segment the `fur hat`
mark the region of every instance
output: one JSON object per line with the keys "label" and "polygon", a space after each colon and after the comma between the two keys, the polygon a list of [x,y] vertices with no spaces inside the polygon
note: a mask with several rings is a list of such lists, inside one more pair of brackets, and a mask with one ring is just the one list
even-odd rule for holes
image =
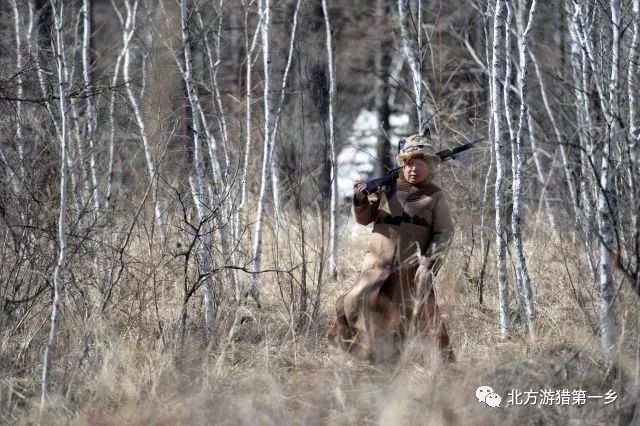
{"label": "fur hat", "polygon": [[397,166],[404,166],[410,159],[419,158],[424,159],[433,168],[439,165],[441,161],[437,155],[433,145],[432,145],[429,131],[427,128],[426,131],[421,134],[415,134],[408,137],[405,141],[401,140],[400,143],[401,148],[396,158]]}

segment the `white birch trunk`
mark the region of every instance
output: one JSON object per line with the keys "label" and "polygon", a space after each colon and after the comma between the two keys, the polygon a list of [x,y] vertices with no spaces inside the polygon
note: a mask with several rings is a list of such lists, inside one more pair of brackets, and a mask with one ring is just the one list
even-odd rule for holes
{"label": "white birch trunk", "polygon": [[[199,108],[204,128],[207,138],[207,143],[210,162],[210,167],[213,175],[214,185],[220,185],[221,189],[225,184],[224,171],[218,154],[219,150],[217,141],[209,130],[202,108]],[[198,2],[195,2],[193,7],[197,18],[199,27],[202,33],[202,40],[204,45],[210,77],[214,94],[214,98],[220,98],[216,95],[217,91],[217,70],[219,62],[214,63],[213,55],[206,29],[198,6]],[[226,137],[226,121],[223,132],[223,138]],[[213,106],[220,100],[216,99]],[[226,167],[229,167],[227,162]]]}
{"label": "white birch trunk", "polygon": [[[629,61],[627,77],[627,82],[629,109],[629,131],[628,158],[629,164],[628,168],[629,180],[629,185],[632,190],[632,218],[631,227],[634,231],[632,240],[637,254],[640,247],[640,182],[637,181],[637,173],[640,168],[640,129],[638,123],[638,108],[637,104],[638,78],[638,70],[637,63],[639,55],[638,51],[640,34],[640,0],[633,0],[633,38],[631,46],[631,55]],[[640,260],[636,260],[635,265],[636,271],[640,266]]]}
{"label": "white birch trunk", "polygon": [[216,309],[212,286],[212,275],[211,254],[212,242],[208,224],[209,218],[207,202],[205,179],[205,167],[200,138],[200,115],[201,109],[197,89],[194,83],[193,67],[188,25],[190,13],[187,7],[187,0],[180,0],[182,44],[185,64],[182,72],[187,91],[189,103],[191,110],[191,118],[193,146],[193,170],[195,182],[192,186],[192,193],[198,216],[201,223],[201,240],[198,249],[198,259],[204,276],[203,287],[205,318],[207,329],[211,330],[216,313]]}
{"label": "white birch trunk", "polygon": [[[154,202],[154,209],[156,221],[158,225],[161,241],[165,239],[164,219],[162,215],[162,210],[157,199],[158,183],[158,179],[153,149],[147,135],[145,122],[142,113],[138,100],[131,87],[130,65],[131,49],[127,41],[124,48],[124,53],[123,76],[128,97],[133,110],[136,122],[140,130],[143,146],[149,179],[152,185],[152,190]],[[131,25],[128,30],[133,34],[135,31],[135,25],[138,2],[138,0],[125,0],[125,5],[127,12],[127,20]],[[124,40],[131,40],[130,36],[125,34]]]}
{"label": "white birch trunk", "polygon": [[416,31],[417,47],[415,42],[411,37],[407,28],[408,0],[397,0],[398,9],[401,41],[402,48],[406,59],[411,71],[412,84],[417,112],[418,124],[418,129],[421,131],[426,121],[433,117],[434,112],[433,109],[427,100],[423,89],[422,74],[422,59],[423,55],[422,46],[422,38],[421,5],[421,0],[417,0],[417,11],[412,11],[412,15],[418,16],[418,22],[414,22],[412,26]]}
{"label": "white birch trunk", "polygon": [[[516,278],[519,282],[519,288],[525,303],[529,332],[531,339],[535,339],[535,314],[532,287],[524,252],[521,220],[522,216],[522,203],[521,199],[524,175],[525,155],[523,148],[523,139],[527,131],[528,123],[527,117],[529,108],[528,89],[528,84],[527,80],[529,64],[528,48],[528,40],[535,16],[537,0],[533,0],[530,7],[527,25],[520,35],[519,52],[519,58],[520,74],[519,78],[520,100],[520,111],[516,139],[512,146],[514,153],[514,161],[512,165],[513,175],[513,206],[511,223],[515,249],[516,271]],[[524,24],[522,21],[526,3],[521,0],[519,4],[520,10],[518,19],[522,22],[519,26],[521,30]]]}
{"label": "white birch trunk", "polygon": [[502,58],[502,40],[504,29],[504,0],[496,0],[493,31],[492,83],[493,90],[492,97],[492,116],[494,123],[494,146],[496,162],[495,201],[496,258],[496,264],[499,298],[499,311],[501,332],[504,337],[508,334],[511,324],[508,308],[508,290],[506,260],[506,246],[504,202],[505,180],[505,150],[504,132],[502,87],[504,79],[504,69]]}
{"label": "white birch trunk", "polygon": [[[509,143],[511,147],[511,162],[513,183],[515,183],[516,174],[517,150],[515,147],[516,139],[516,132],[512,117],[512,107],[510,97],[510,86],[512,78],[512,45],[511,41],[512,23],[512,9],[509,2],[505,2],[506,11],[505,34],[505,55],[504,59],[505,65],[505,84],[503,85],[502,92],[504,100],[504,114],[509,134]],[[525,305],[524,292],[520,276],[516,269],[516,277],[517,301],[520,309],[524,309]],[[511,202],[515,210],[515,188],[512,183],[511,200],[507,200],[507,204]],[[519,14],[516,22],[520,25]]]}
{"label": "white birch trunk", "polygon": [[[504,57],[505,65],[505,83],[502,90],[504,101],[504,105],[505,117],[509,133],[509,137],[512,144],[515,138],[515,133],[512,116],[510,101],[510,87],[512,76],[511,39],[512,8],[508,1],[505,4],[506,10],[505,49],[505,59]],[[515,152],[512,151],[512,165],[515,161]]]}
{"label": "white birch trunk", "polygon": [[586,250],[586,257],[592,276],[596,277],[596,266],[593,257],[593,250],[592,241],[594,223],[593,202],[592,192],[597,185],[593,181],[593,174],[591,170],[590,159],[593,154],[593,143],[591,137],[591,123],[589,113],[589,102],[586,96],[587,72],[587,60],[580,43],[577,33],[579,29],[577,14],[577,7],[568,25],[571,44],[571,63],[574,85],[574,95],[578,128],[584,130],[577,132],[580,145],[580,165],[582,178],[580,182],[580,195],[577,200],[579,207],[580,215]]}
{"label": "white birch trunk", "polygon": [[[541,158],[542,151],[539,146],[535,132],[533,118],[529,109],[526,111],[529,135],[529,141],[531,146],[533,161],[535,168],[537,177],[541,188],[539,198],[540,196],[540,203],[544,204],[544,206],[548,221],[553,235],[557,237],[559,235],[557,223],[553,210],[546,195],[546,190],[550,183],[554,172],[553,161],[548,171],[545,171]],[[555,157],[555,150],[552,156]]]}
{"label": "white birch trunk", "polygon": [[[108,210],[111,200],[113,188],[114,163],[115,159],[115,99],[116,91],[112,90],[109,103],[109,115],[110,127],[108,151],[107,182],[105,197],[105,209]],[[123,34],[123,45],[121,50],[117,57],[111,81],[111,87],[115,87],[118,81],[121,64],[130,42],[133,35],[131,18],[131,14],[127,14],[126,21],[123,18],[114,0],[111,0],[112,7],[116,13],[122,28]]]}
{"label": "white birch trunk", "polygon": [[571,198],[573,209],[577,219],[579,208],[577,198],[577,192],[574,179],[571,174],[568,156],[561,132],[556,120],[555,116],[551,108],[551,103],[549,102],[543,74],[540,70],[539,64],[533,51],[529,50],[528,52],[530,57],[537,77],[545,111],[551,123],[557,143],[560,149],[565,175]]}
{"label": "white birch trunk", "polygon": [[[220,52],[223,0],[219,2],[219,20],[215,43],[216,56],[214,58],[209,39],[197,2],[194,2],[193,7],[205,49],[205,56],[207,60],[213,95],[213,109],[220,129],[224,148],[225,164],[224,169],[220,163],[218,143],[211,131],[198,97],[198,107],[206,137],[210,166],[212,173],[213,187],[218,189],[216,196],[211,184],[208,185],[211,201],[220,206],[220,214],[216,215],[214,225],[222,247],[222,257],[225,264],[229,258],[235,265],[236,261],[235,250],[233,250],[233,240],[239,239],[239,232],[236,232],[239,221],[238,210],[232,211],[233,207],[228,201],[226,195],[230,189],[228,185],[227,176],[230,164],[228,144],[228,134],[225,113],[217,83],[217,73],[222,59]],[[224,276],[230,283],[237,301],[239,298],[239,288],[236,270],[224,270]],[[230,226],[228,221],[233,221]]]}
{"label": "white birch trunk", "polygon": [[273,141],[271,147],[272,151],[271,155],[272,159],[271,173],[275,220],[277,226],[280,226],[280,213],[281,209],[279,177],[277,171],[277,152],[275,149],[277,137],[277,130],[281,116],[282,108],[284,101],[289,73],[291,67],[298,21],[298,16],[301,3],[301,0],[297,0],[294,12],[287,61],[283,74],[279,100],[274,119],[273,133],[271,137]]}
{"label": "white birch trunk", "polygon": [[257,45],[258,35],[260,31],[264,17],[262,10],[262,4],[260,1],[260,18],[253,35],[251,43],[249,43],[249,24],[248,20],[249,12],[249,6],[245,6],[245,64],[246,68],[245,73],[245,126],[246,130],[245,139],[245,146],[241,182],[242,184],[240,210],[242,219],[245,216],[247,200],[247,174],[249,166],[248,165],[252,142],[252,112],[251,108],[252,98],[251,94],[252,90],[252,75],[253,53]]}
{"label": "white birch trunk", "polygon": [[[217,74],[217,66],[212,78],[213,88],[213,93],[217,108],[217,116],[222,136],[222,140],[224,149],[225,163],[226,168],[224,173],[230,168],[229,141],[227,125],[225,114],[225,109],[222,102],[218,85]],[[218,23],[218,27],[216,35],[216,42],[215,46],[216,54],[216,64],[220,64],[222,60],[221,51],[222,15],[223,17],[224,0],[219,0],[219,13],[220,17]]]}
{"label": "white birch trunk", "polygon": [[[46,80],[45,75],[45,71],[42,65],[40,58],[40,47],[38,44],[38,48],[34,55],[34,61],[36,65],[38,80],[39,85],[41,94],[45,104],[48,114],[52,121],[56,133],[56,137],[60,139],[61,130],[57,120],[53,112],[50,100],[50,93],[48,92]],[[30,0],[29,3],[30,10],[30,14],[33,15],[33,8],[34,10],[33,0]]]}
{"label": "white birch trunk", "polygon": [[[488,136],[489,140],[493,140],[493,107],[492,103],[494,95],[493,79],[492,69],[489,65],[491,62],[491,45],[489,41],[488,19],[487,18],[490,14],[491,3],[489,0],[486,5],[487,8],[482,15],[483,25],[483,31],[486,39],[485,48],[485,58],[487,66],[487,70],[489,91],[489,99],[492,101],[487,103],[488,129]],[[484,179],[482,203],[482,211],[480,229],[480,233],[481,247],[485,247],[485,212],[489,197],[489,191],[491,176],[494,166],[495,151],[492,146],[490,153],[490,161]]]}
{"label": "white birch trunk", "polygon": [[[86,166],[86,161],[87,157],[85,149],[85,142],[82,130],[84,127],[81,121],[78,106],[79,100],[71,96],[68,100],[69,108],[68,112],[71,122],[69,128],[70,135],[69,152],[70,166],[69,171],[69,175],[76,201],[77,213],[79,217],[83,216],[87,199],[91,205],[91,196],[92,190],[91,186],[90,173]],[[74,44],[71,48],[72,53],[81,50],[79,45],[83,39],[80,36],[80,25],[82,12],[75,21],[73,36]],[[71,65],[65,70],[67,74],[65,78],[67,82],[75,82],[76,63],[75,58],[71,61]]]}
{"label": "white birch trunk", "polygon": [[633,22],[632,26],[633,36],[632,43],[630,49],[630,55],[627,76],[627,84],[629,108],[629,155],[632,166],[637,165],[640,153],[638,147],[640,143],[640,126],[638,120],[638,103],[637,99],[638,83],[638,67],[640,36],[640,0],[633,0]]}
{"label": "white birch trunk", "polygon": [[[245,219],[245,215],[247,199],[247,174],[249,163],[249,158],[251,146],[251,139],[252,125],[251,118],[252,64],[252,53],[253,49],[250,49],[249,40],[249,31],[248,22],[249,8],[245,5],[245,15],[244,19],[245,31],[245,146],[243,158],[243,163],[241,179],[241,199],[239,209],[241,221]],[[256,40],[255,33],[253,40]]]}
{"label": "white birch trunk", "polygon": [[576,33],[586,53],[586,58],[591,69],[594,77],[592,81],[596,88],[597,93],[604,112],[608,111],[607,102],[604,86],[604,82],[606,81],[605,74],[603,73],[599,75],[599,71],[597,55],[594,51],[594,47],[589,35],[588,30],[589,25],[588,14],[585,9],[585,5],[582,0],[576,2],[575,6],[578,28]]}
{"label": "white birch trunk", "polygon": [[[250,43],[249,26],[249,10],[250,4],[245,6],[244,24],[245,36],[245,133],[245,144],[243,158],[243,166],[241,172],[241,197],[240,204],[238,208],[238,218],[234,232],[236,238],[240,239],[240,228],[241,222],[247,222],[247,176],[249,168],[249,160],[252,142],[252,112],[251,108],[252,100],[252,76],[253,54],[257,45],[258,36],[260,32],[263,17],[262,8],[262,4],[260,3],[259,21],[256,27]],[[242,296],[240,287],[238,284],[235,289],[236,300],[240,300]]]}
{"label": "white birch trunk", "polygon": [[19,177],[16,177],[12,167],[7,167],[13,184],[15,193],[19,193],[21,184],[17,182],[19,181],[24,184],[25,173],[24,164],[25,159],[24,156],[23,137],[22,126],[22,99],[24,95],[22,72],[22,64],[23,60],[22,53],[20,14],[16,0],[11,0],[11,4],[13,15],[16,49],[16,69],[18,70],[17,79],[17,90],[16,92],[18,100],[16,102],[16,143],[19,161]]}
{"label": "white birch trunk", "polygon": [[273,142],[271,136],[273,132],[274,119],[270,79],[271,70],[270,35],[270,26],[271,22],[270,9],[270,0],[260,0],[264,17],[261,28],[262,45],[263,53],[264,81],[264,116],[265,124],[263,154],[263,161],[261,177],[261,183],[258,204],[256,219],[256,225],[254,237],[253,256],[253,269],[257,272],[253,274],[250,293],[260,307],[260,285],[259,272],[262,262],[262,242],[263,226],[267,193],[269,185],[272,158],[271,157],[272,150],[271,145]]}
{"label": "white birch trunk", "polygon": [[335,67],[333,57],[332,39],[329,12],[327,4],[327,0],[322,0],[322,4],[324,16],[326,33],[326,44],[328,60],[329,76],[329,133],[330,155],[331,168],[330,179],[331,187],[329,245],[329,266],[330,274],[336,279],[338,270],[336,259],[337,245],[337,194],[338,190],[337,185],[337,169],[335,139],[334,110],[335,87],[336,87],[334,71]]}
{"label": "white birch trunk", "polygon": [[86,131],[85,138],[87,139],[89,148],[89,164],[91,180],[91,194],[96,215],[99,215],[100,207],[100,198],[99,189],[97,156],[94,137],[97,121],[97,112],[94,104],[93,95],[93,83],[91,77],[91,55],[90,51],[92,27],[91,12],[92,4],[91,0],[83,0],[82,11],[83,9],[83,25],[82,56],[83,74],[85,98],[85,119]]}
{"label": "white birch trunk", "polygon": [[600,268],[601,311],[600,324],[603,346],[609,361],[611,361],[611,353],[616,342],[616,335],[614,301],[615,292],[612,274],[612,261],[611,254],[613,250],[614,238],[614,226],[613,222],[615,215],[613,209],[615,205],[616,191],[613,180],[614,172],[614,162],[617,157],[616,149],[618,145],[618,140],[621,136],[621,127],[619,121],[619,84],[620,74],[619,65],[621,20],[620,11],[620,0],[611,0],[611,21],[612,35],[611,58],[611,72],[609,82],[609,111],[605,111],[607,122],[610,123],[608,139],[604,143],[602,160],[600,172],[600,190],[598,200],[600,240]]}
{"label": "white birch trunk", "polygon": [[59,252],[57,262],[54,268],[53,277],[54,290],[51,315],[51,324],[48,342],[44,354],[42,378],[41,411],[45,408],[48,402],[50,387],[50,378],[53,355],[56,345],[57,330],[62,306],[61,293],[63,286],[63,280],[62,276],[65,264],[67,251],[66,218],[68,161],[67,157],[68,141],[68,132],[67,111],[68,110],[65,51],[63,28],[64,8],[64,2],[60,0],[58,7],[51,1],[54,17],[54,24],[56,32],[56,48],[58,83],[58,87],[60,107],[60,150],[61,154],[60,171],[60,208],[58,222],[58,232]]}

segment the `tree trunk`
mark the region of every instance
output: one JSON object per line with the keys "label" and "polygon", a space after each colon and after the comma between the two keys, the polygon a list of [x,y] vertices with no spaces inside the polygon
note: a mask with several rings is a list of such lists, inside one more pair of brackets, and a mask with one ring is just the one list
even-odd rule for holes
{"label": "tree trunk", "polygon": [[612,362],[611,356],[616,340],[614,301],[615,292],[612,274],[612,262],[611,255],[614,249],[614,219],[617,194],[613,183],[614,175],[614,163],[617,159],[617,152],[618,141],[621,136],[621,127],[619,121],[619,64],[621,20],[620,13],[620,0],[611,0],[611,21],[612,35],[611,58],[611,71],[609,83],[609,111],[605,111],[607,122],[610,123],[608,139],[604,143],[602,160],[600,170],[600,190],[598,200],[600,243],[600,269],[601,313],[600,324],[603,346],[609,362]]}
{"label": "tree trunk", "polygon": [[329,140],[331,169],[330,173],[331,191],[330,210],[329,251],[329,271],[332,277],[337,278],[338,270],[336,259],[337,251],[337,190],[337,167],[336,158],[334,114],[335,82],[335,67],[333,59],[333,55],[332,38],[329,11],[327,4],[327,0],[322,0],[322,4],[324,16],[326,33],[327,63],[328,67],[329,83]]}
{"label": "tree trunk", "polygon": [[261,181],[254,238],[253,257],[253,263],[255,274],[253,275],[251,287],[251,294],[259,307],[260,285],[259,272],[262,262],[262,242],[263,226],[267,193],[269,185],[272,158],[271,157],[273,140],[271,138],[274,129],[273,108],[270,79],[271,70],[270,31],[271,18],[270,13],[270,0],[261,0],[261,10],[265,13],[261,28],[263,55],[264,79],[264,116],[265,124]]}
{"label": "tree trunk", "polygon": [[[427,100],[423,87],[422,76],[422,60],[424,53],[422,47],[422,26],[421,17],[422,0],[417,0],[414,9],[416,10],[409,10],[409,0],[397,0],[398,9],[401,41],[402,48],[411,71],[412,86],[417,115],[418,130],[422,130],[423,126],[429,121],[430,123],[429,128],[432,135],[436,133],[431,120],[434,114],[434,109]],[[412,20],[416,17],[418,22],[413,21],[411,27],[416,30],[415,41],[409,33],[407,25],[407,15],[410,15]]]}
{"label": "tree trunk", "polygon": [[[374,172],[376,176],[382,176],[389,170],[393,168],[395,164],[392,153],[392,149],[388,133],[390,128],[389,119],[391,114],[390,101],[390,79],[389,74],[391,70],[391,56],[393,48],[389,35],[384,31],[380,31],[376,43],[376,48],[374,60],[375,73],[378,75],[375,81],[375,108],[378,120],[379,130],[377,137],[376,154],[377,161]],[[390,4],[388,0],[377,0],[375,12],[376,28],[381,29],[384,27],[385,19],[390,13]]]}
{"label": "tree trunk", "polygon": [[217,312],[212,286],[212,273],[213,269],[211,264],[212,250],[212,239],[209,224],[211,217],[208,212],[210,208],[207,202],[205,179],[205,167],[200,136],[201,132],[200,125],[201,108],[197,88],[194,82],[193,68],[189,29],[189,18],[191,14],[187,6],[187,0],[180,0],[182,45],[184,54],[184,66],[182,70],[182,76],[186,87],[191,114],[191,138],[193,142],[193,161],[192,170],[193,174],[192,195],[200,223],[201,240],[198,249],[198,260],[200,265],[203,284],[204,308],[205,324],[210,332]]}
{"label": "tree trunk", "polygon": [[82,57],[84,87],[85,101],[85,124],[86,128],[85,139],[87,139],[89,148],[89,153],[91,184],[91,193],[95,214],[99,216],[100,208],[100,201],[97,156],[94,138],[94,133],[97,123],[97,112],[94,104],[93,93],[93,85],[91,72],[92,58],[92,54],[91,50],[92,44],[92,0],[83,0],[82,10],[83,22]]}
{"label": "tree trunk", "polygon": [[578,8],[577,5],[572,21],[568,24],[571,44],[571,64],[574,87],[575,106],[578,129],[585,129],[578,131],[578,138],[580,146],[580,186],[576,190],[579,194],[577,201],[580,213],[579,217],[583,232],[586,257],[592,276],[596,277],[596,266],[593,257],[593,251],[592,240],[594,224],[593,203],[593,198],[591,194],[596,185],[593,181],[593,175],[591,171],[590,160],[593,154],[593,143],[591,137],[591,121],[589,115],[589,103],[586,96],[587,78],[586,57],[581,46],[578,35],[579,27],[577,15]]}
{"label": "tree trunk", "polygon": [[508,334],[511,324],[508,308],[508,289],[506,259],[506,236],[504,196],[505,186],[505,150],[504,132],[502,87],[504,80],[504,67],[502,57],[502,41],[504,29],[505,9],[504,0],[496,0],[493,33],[492,84],[493,89],[492,98],[492,116],[494,124],[494,147],[496,163],[495,202],[496,259],[499,299],[500,326],[503,337]]}
{"label": "tree trunk", "polygon": [[515,249],[516,271],[516,279],[520,282],[519,287],[525,303],[529,332],[531,339],[535,339],[535,314],[532,287],[525,258],[521,223],[522,215],[522,202],[521,198],[524,176],[524,168],[526,160],[523,148],[523,140],[527,132],[527,119],[529,107],[527,76],[529,67],[528,44],[529,34],[533,25],[538,0],[533,0],[531,4],[526,28],[523,28],[524,20],[525,3],[521,0],[519,4],[519,30],[523,32],[520,35],[519,61],[520,71],[519,85],[520,93],[520,112],[515,143],[512,144],[512,148],[515,152],[513,166],[513,206],[511,223]]}
{"label": "tree trunk", "polygon": [[22,73],[22,44],[20,16],[19,9],[16,0],[11,0],[11,5],[13,14],[14,30],[15,34],[16,68],[18,70],[17,79],[17,88],[16,93],[17,97],[16,106],[16,146],[18,154],[19,166],[19,176],[15,176],[14,169],[7,164],[11,182],[15,193],[19,194],[25,178],[25,164],[22,125],[22,103],[21,99],[24,97],[24,93]]}
{"label": "tree trunk", "polygon": [[[154,201],[154,208],[155,216],[159,229],[161,241],[165,239],[164,219],[162,215],[162,210],[157,199],[158,187],[158,177],[157,173],[155,155],[147,134],[146,126],[138,100],[131,87],[130,65],[131,55],[131,47],[127,41],[124,55],[123,76],[125,80],[125,85],[128,97],[132,107],[137,124],[139,128],[144,150],[149,179],[152,185],[152,190]],[[127,10],[127,21],[130,23],[129,31],[132,35],[135,31],[135,24],[138,2],[138,0],[134,0],[132,5],[130,0],[125,0],[125,6]],[[131,35],[125,34],[124,40],[131,40]]]}
{"label": "tree trunk", "polygon": [[[108,150],[107,183],[105,197],[105,210],[108,210],[111,202],[113,187],[114,172],[115,152],[115,108],[116,90],[111,92],[109,104],[109,112],[110,132]],[[128,13],[125,21],[115,3],[112,3],[113,8],[116,13],[122,29],[123,39],[123,46],[116,60],[111,81],[111,86],[115,87],[118,81],[121,64],[130,42],[133,35],[132,26],[132,15]]]}
{"label": "tree trunk", "polygon": [[51,324],[48,342],[45,349],[42,373],[41,413],[45,408],[48,402],[50,389],[50,378],[53,354],[56,346],[56,341],[59,319],[62,308],[61,294],[63,286],[63,280],[62,276],[65,265],[67,250],[66,215],[67,202],[68,148],[68,131],[67,110],[68,106],[67,91],[65,49],[63,29],[64,9],[64,2],[60,1],[56,8],[54,2],[51,3],[54,13],[54,22],[56,33],[56,50],[59,100],[60,104],[60,150],[61,154],[60,169],[60,207],[58,221],[58,232],[59,254],[53,273],[53,282],[54,286],[51,316]]}

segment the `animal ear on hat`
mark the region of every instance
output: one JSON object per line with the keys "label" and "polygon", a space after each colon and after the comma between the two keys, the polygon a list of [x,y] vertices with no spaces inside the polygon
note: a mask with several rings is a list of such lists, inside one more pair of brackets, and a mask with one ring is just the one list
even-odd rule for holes
{"label": "animal ear on hat", "polygon": [[431,139],[430,130],[427,122],[425,122],[420,130],[420,131],[419,135],[431,141]]}

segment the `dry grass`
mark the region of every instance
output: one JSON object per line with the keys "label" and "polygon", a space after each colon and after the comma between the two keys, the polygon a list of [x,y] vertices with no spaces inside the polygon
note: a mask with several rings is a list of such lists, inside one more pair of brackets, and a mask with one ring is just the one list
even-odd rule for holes
{"label": "dry grass", "polygon": [[[263,309],[258,310],[251,304],[221,308],[213,340],[205,342],[198,304],[191,306],[187,336],[182,346],[173,339],[180,310],[180,269],[174,264],[164,265],[140,245],[138,274],[132,273],[114,301],[115,307],[106,317],[83,321],[68,303],[58,346],[53,382],[58,385],[54,407],[43,420],[43,424],[423,424],[433,425],[548,424],[640,424],[638,381],[638,300],[623,284],[617,301],[620,341],[613,370],[605,370],[600,344],[588,321],[595,319],[596,288],[572,244],[555,242],[540,230],[527,243],[538,314],[538,340],[529,342],[524,321],[517,321],[510,339],[500,338],[494,277],[490,261],[483,306],[477,302],[476,289],[462,276],[463,248],[469,246],[460,232],[439,278],[438,297],[444,311],[458,360],[446,366],[427,347],[411,346],[396,365],[374,365],[356,360],[328,345],[325,336],[337,292],[354,282],[369,232],[361,228],[358,235],[343,232],[340,253],[343,274],[337,282],[326,283],[322,295],[322,309],[318,322],[301,331],[295,327],[288,297],[275,282],[286,283],[285,277],[264,276]],[[0,419],[7,424],[38,422],[40,360],[48,326],[45,305],[41,313],[35,313],[16,334],[3,333],[0,376]],[[507,393],[511,390],[584,389],[590,394],[602,395],[611,388],[617,392],[618,400],[606,406],[600,400],[588,400],[584,406],[507,405]],[[295,261],[295,245],[287,245],[296,234],[290,226],[278,234],[279,256],[267,259],[271,266]],[[476,402],[475,388],[488,384],[504,398],[500,409]],[[74,370],[86,326],[93,336],[90,351],[79,372]],[[474,252],[471,271],[479,271],[481,255]],[[160,268],[151,280],[150,264]],[[267,253],[275,254],[273,237]]]}

